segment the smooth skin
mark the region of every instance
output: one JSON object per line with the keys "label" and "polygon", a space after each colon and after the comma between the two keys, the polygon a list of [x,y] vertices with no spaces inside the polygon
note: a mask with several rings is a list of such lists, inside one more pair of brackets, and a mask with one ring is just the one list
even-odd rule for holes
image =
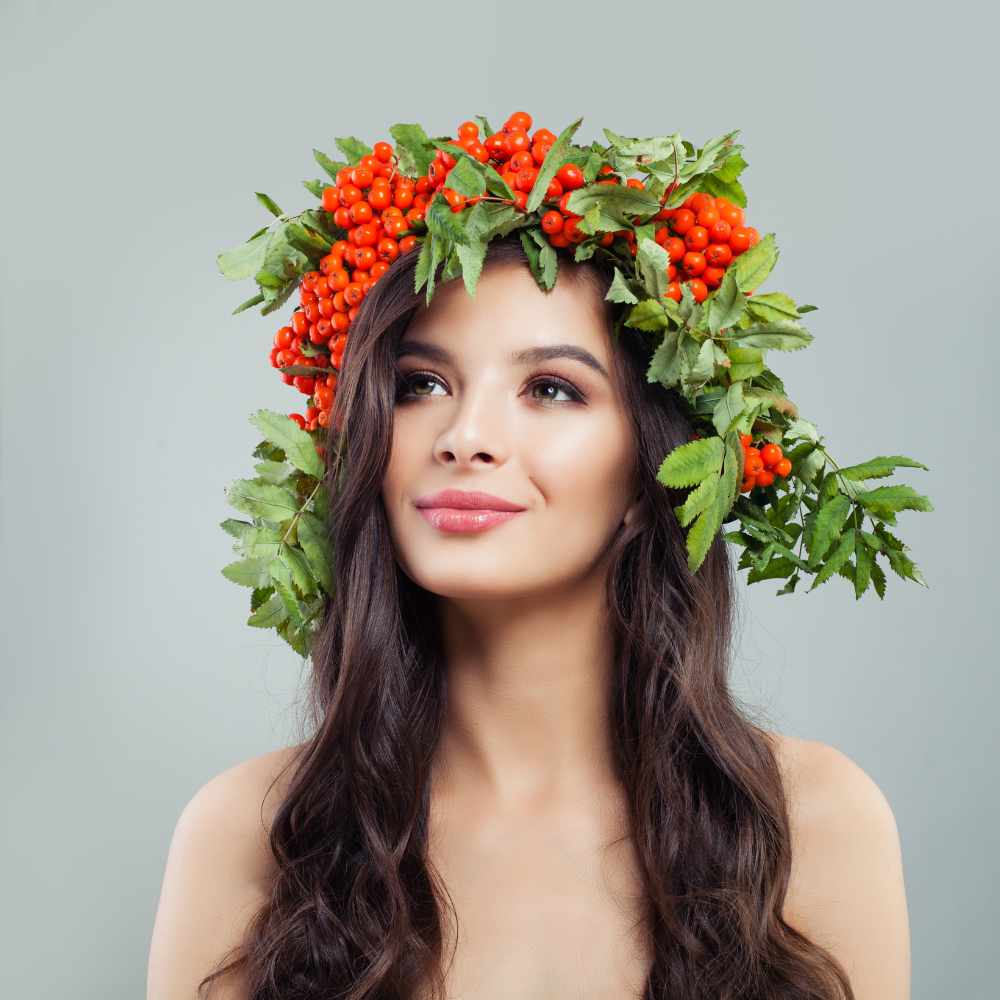
{"label": "smooth skin", "polygon": [[[383,499],[400,567],[419,585],[440,596],[449,688],[446,715],[432,770],[430,859],[444,879],[459,916],[457,942],[446,920],[449,996],[466,1000],[620,999],[639,995],[652,957],[647,943],[634,932],[642,895],[633,849],[626,837],[626,809],[612,766],[605,698],[612,662],[603,591],[609,542],[634,513],[632,429],[615,382],[575,357],[516,363],[511,353],[565,343],[587,352],[613,377],[609,342],[596,293],[565,270],[548,296],[520,264],[489,264],[472,300],[460,281],[443,284],[407,329],[398,363],[412,397],[397,399],[391,453],[383,484]],[[899,835],[891,808],[875,782],[845,754],[823,743],[771,733],[790,799],[793,866],[784,919],[838,957],[850,975],[857,1000],[909,1000],[910,988],[909,934]],[[258,814],[268,786],[293,749],[253,757],[209,781],[187,804],[174,831],[150,951],[147,1000],[194,1000],[196,983],[239,938],[251,913],[264,902],[273,871],[265,833],[283,785],[277,785]],[[448,487],[486,491],[525,505],[526,511],[482,533],[454,535],[428,525],[412,503],[418,496]],[[217,984],[211,1000],[246,1000],[246,985],[232,978]],[[549,378],[567,383],[584,397],[549,383]]]}

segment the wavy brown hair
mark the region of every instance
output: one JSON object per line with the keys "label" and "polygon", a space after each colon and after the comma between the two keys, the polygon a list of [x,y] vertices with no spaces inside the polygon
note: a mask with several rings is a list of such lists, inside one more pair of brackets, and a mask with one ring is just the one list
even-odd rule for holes
{"label": "wavy brown hair", "polygon": [[[372,287],[353,323],[328,433],[329,542],[336,586],[312,645],[307,703],[308,736],[290,765],[292,774],[269,831],[276,872],[270,897],[253,918],[234,957],[200,982],[198,995],[218,977],[240,967],[250,1000],[414,1000],[427,989],[432,1000],[445,1000],[443,910],[450,897],[427,857],[430,773],[447,691],[435,596],[416,585],[397,565],[380,492],[391,444],[397,380],[393,349],[424,298],[413,289],[416,252],[399,257]],[[645,927],[653,957],[642,1000],[854,1000],[846,972],[832,956],[781,918],[791,867],[790,822],[779,766],[770,737],[733,697],[728,678],[734,618],[734,573],[726,541],[717,536],[697,574],[688,570],[684,536],[672,509],[684,495],[657,482],[656,470],[670,449],[689,440],[693,428],[684,399],[645,378],[651,352],[649,335],[621,325],[621,308],[603,299],[612,276],[596,259],[577,263],[561,254],[558,280],[573,280],[603,304],[612,337],[613,365],[634,426],[640,516],[618,531],[606,586],[616,662],[610,704],[616,766],[626,796],[645,897]],[[486,262],[528,262],[516,232],[488,243]]]}

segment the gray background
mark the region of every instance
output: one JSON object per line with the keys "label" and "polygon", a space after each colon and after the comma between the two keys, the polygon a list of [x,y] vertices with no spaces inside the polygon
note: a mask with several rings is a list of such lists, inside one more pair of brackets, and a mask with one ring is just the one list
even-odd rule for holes
{"label": "gray background", "polygon": [[994,641],[996,533],[986,518],[998,490],[991,387],[999,355],[986,308],[996,297],[997,139],[987,92],[995,90],[995,15],[972,3],[711,4],[626,3],[585,14],[578,5],[384,4],[362,17],[356,4],[112,3],[4,2],[0,11],[3,140],[2,345],[3,783],[5,802],[1,993],[50,1000],[142,997],[151,927],[173,822],[194,791],[220,769],[292,741],[302,664],[278,638],[246,627],[247,593],[219,575],[230,554],[223,486],[251,472],[255,408],[298,409],[300,396],[275,377],[266,359],[278,315],[230,312],[256,289],[218,275],[214,258],[270,220],[252,193],[264,190],[287,212],[315,204],[299,181],[322,176],[311,148],[337,156],[334,135],[387,139],[391,123],[417,120],[436,135],[481,112],[495,125],[520,108],[557,133],[582,113],[578,142],[602,138],[602,126],[633,136],[680,132],[697,144],[736,127],[745,148],[749,222],[776,234],[782,257],[767,285],[821,308],[807,319],[814,344],[770,360],[841,464],[902,452],[931,467],[897,476],[934,500],[936,513],[902,512],[898,525],[931,589],[890,576],[884,604],[836,577],[816,592],[775,599],[776,583],[747,586],[735,685],[783,731],[832,743],[860,763],[888,795],[901,832],[912,930],[915,998],[995,996],[996,694]]}

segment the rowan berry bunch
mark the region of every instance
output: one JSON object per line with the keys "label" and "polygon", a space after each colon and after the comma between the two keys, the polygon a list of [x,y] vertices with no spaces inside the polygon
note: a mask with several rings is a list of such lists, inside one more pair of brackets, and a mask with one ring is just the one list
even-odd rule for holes
{"label": "rowan berry bunch", "polygon": [[473,296],[490,240],[517,231],[535,281],[546,292],[554,287],[561,258],[596,261],[612,278],[606,299],[617,305],[615,332],[627,326],[649,335],[648,381],[678,394],[695,432],[664,458],[656,479],[677,494],[676,517],[685,530],[689,570],[696,573],[718,535],[742,549],[738,568],[748,570],[748,582],[784,578],[779,594],[792,593],[802,576],[813,576],[813,589],[837,573],[850,581],[858,598],[871,587],[882,599],[886,581],[879,557],[901,578],[924,582],[904,543],[889,530],[900,510],[933,510],[929,500],[904,484],[862,488],[868,480],[888,477],[897,467],[928,468],[903,454],[882,456],[847,467],[835,463],[815,425],[804,419],[767,360],[767,351],[801,350],[814,339],[800,320],[817,307],[797,304],[787,293],[757,291],[776,265],[778,251],[773,232],[763,236],[745,220],[746,194],[738,178],[746,165],[733,131],[697,147],[677,134],[632,139],[604,128],[607,143],[574,144],[581,117],[557,134],[535,124],[528,111],[515,111],[495,130],[481,115],[461,122],[453,135],[430,137],[416,124],[396,124],[388,130],[394,142],[336,138],[346,162],[312,151],[328,179],[303,182],[319,204],[290,217],[261,192],[256,197],[278,219],[217,259],[226,278],[255,280],[260,291],[233,312],[259,305],[269,315],[298,293],[291,316],[274,334],[268,360],[306,398],[304,414],[260,410],[251,418],[265,436],[254,452],[257,475],[230,488],[229,501],[252,519],[223,521],[242,558],[223,569],[226,577],[252,589],[250,625],[275,628],[298,651],[306,653],[312,626],[332,588],[332,574],[326,550],[325,438],[353,322],[372,288],[402,255],[417,252],[414,291],[425,288],[428,305],[438,282],[460,278]]}

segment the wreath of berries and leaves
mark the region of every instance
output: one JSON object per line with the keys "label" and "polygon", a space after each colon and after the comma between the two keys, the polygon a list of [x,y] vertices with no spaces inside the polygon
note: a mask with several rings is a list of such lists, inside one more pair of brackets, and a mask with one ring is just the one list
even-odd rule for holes
{"label": "wreath of berries and leaves", "polygon": [[689,569],[697,573],[717,533],[741,549],[738,566],[750,582],[785,580],[777,594],[790,594],[805,576],[813,590],[836,574],[850,581],[857,599],[870,590],[884,599],[887,567],[902,578],[927,586],[905,543],[891,531],[901,510],[933,511],[930,500],[906,484],[870,485],[901,467],[928,468],[903,455],[880,456],[846,467],[835,463],[815,425],[801,417],[780,379],[768,366],[766,352],[802,350],[814,339],[800,319],[815,308],[778,291],[756,294],[779,258],[774,236],[746,224],[742,148],[731,131],[697,148],[678,134],[634,139],[603,129],[607,143],[573,144],[582,117],[555,135],[520,110],[495,131],[481,115],[459,125],[456,136],[429,137],[418,124],[397,124],[388,129],[395,143],[335,138],[345,163],[312,150],[328,179],[302,182],[320,204],[291,216],[260,192],[255,196],[277,219],[217,259],[221,274],[232,280],[254,279],[259,290],[233,313],[260,305],[263,316],[277,311],[298,291],[298,303],[275,334],[268,361],[305,398],[304,413],[259,410],[250,418],[263,437],[254,451],[256,475],[229,486],[228,502],[250,519],[223,520],[239,558],[221,570],[234,583],[251,588],[249,626],[273,628],[302,656],[332,588],[330,554],[326,551],[325,438],[351,324],[369,290],[401,254],[417,253],[415,287],[430,303],[436,284],[459,277],[474,295],[489,240],[517,230],[536,281],[545,291],[554,288],[561,253],[578,262],[592,257],[614,276],[606,299],[619,304],[617,323],[648,333],[651,358],[646,378],[680,394],[696,429],[691,440],[665,455],[657,477],[664,486],[689,490],[674,511],[685,534]]}

